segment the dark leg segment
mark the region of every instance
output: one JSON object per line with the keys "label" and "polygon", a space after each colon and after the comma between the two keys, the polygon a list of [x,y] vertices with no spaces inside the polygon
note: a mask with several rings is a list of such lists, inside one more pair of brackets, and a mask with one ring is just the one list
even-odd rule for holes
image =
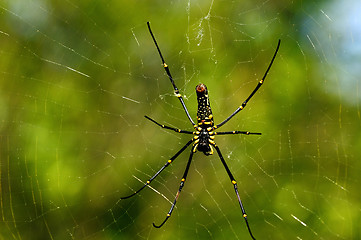
{"label": "dark leg segment", "polygon": [[173,211],[179,196],[182,189],[186,180],[190,166],[194,152],[192,147],[191,151],[187,165],[184,173],[180,183],[180,186],[176,195],[173,203],[166,217],[163,222],[159,225],[155,225],[153,222],[153,225],[154,227],[159,228],[163,226],[165,222],[169,219]]}
{"label": "dark leg segment", "polygon": [[247,131],[229,131],[225,132],[214,132],[214,135],[229,135],[238,134],[253,135],[261,135],[261,133],[255,133]]}
{"label": "dark leg segment", "polygon": [[151,118],[147,116],[144,117],[146,118],[157,125],[163,128],[175,131],[175,132],[189,134],[193,134],[193,132],[191,131],[182,130],[177,128],[175,128],[161,124],[157,122]]}
{"label": "dark leg segment", "polygon": [[170,72],[168,65],[166,64],[162,54],[155,38],[151,30],[149,21],[148,23],[147,21],[147,25],[150,33],[155,44],[159,54],[162,61],[163,66],[171,82],[175,92],[175,94],[178,98],[179,99],[186,114],[188,118],[194,127],[196,125],[192,119],[190,115],[179,91],[175,84]]}
{"label": "dark leg segment", "polygon": [[219,124],[213,127],[213,129],[219,128],[220,127],[230,120],[231,118],[239,112],[244,109],[248,102],[263,84],[266,77],[273,63],[279,49],[281,40],[279,40],[278,43],[277,47],[269,65],[264,75],[255,88],[245,101],[243,102],[241,106],[236,109],[231,115],[222,122]]}
{"label": "dark leg segment", "polygon": [[128,196],[124,197],[119,198],[121,199],[126,199],[131,197],[137,194],[138,193],[153,181],[164,169],[170,165],[173,161],[174,160],[195,140],[193,138],[181,149],[169,160],[167,162],[156,174],[152,177],[138,190],[132,194]]}
{"label": "dark leg segment", "polygon": [[213,145],[216,150],[223,165],[234,187],[235,192],[237,196],[242,213],[243,217],[245,220],[250,236],[255,240],[255,239],[252,233],[247,219],[247,215],[238,192],[238,189],[237,184],[233,176],[224,159],[218,146],[214,144],[215,145]]}

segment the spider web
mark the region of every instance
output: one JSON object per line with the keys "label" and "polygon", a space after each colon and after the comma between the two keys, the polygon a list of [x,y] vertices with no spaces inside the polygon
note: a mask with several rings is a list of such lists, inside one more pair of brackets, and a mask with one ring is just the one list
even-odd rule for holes
{"label": "spider web", "polygon": [[279,53],[264,84],[244,110],[222,127],[222,131],[239,130],[262,132],[262,136],[219,136],[215,139],[237,181],[252,231],[257,239],[358,239],[360,215],[360,160],[360,80],[360,4],[356,1],[330,2],[313,0],[297,2],[247,1],[165,1],[134,3],[127,1],[77,1],[14,0],[0,2],[0,118],[1,122],[0,157],[0,239],[250,239],[231,183],[218,157],[195,154],[186,183],[171,218],[161,229],[153,229],[152,222],[160,224],[171,206],[187,161],[190,149],[184,152],[145,189],[131,199],[119,200],[136,190],[188,141],[190,137],[161,129],[142,116],[147,115],[164,124],[188,130],[192,128],[174,93],[145,24],[150,20],[153,31],[191,115],[195,119],[197,105],[194,87],[201,82],[207,85],[215,121],[219,123],[235,110],[254,88],[266,70],[280,38],[282,42]]}

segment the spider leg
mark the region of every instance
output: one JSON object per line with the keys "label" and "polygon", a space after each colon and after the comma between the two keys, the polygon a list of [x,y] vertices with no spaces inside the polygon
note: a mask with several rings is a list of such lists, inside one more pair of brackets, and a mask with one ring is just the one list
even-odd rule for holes
{"label": "spider leg", "polygon": [[238,134],[253,135],[261,135],[261,133],[257,133],[246,131],[228,131],[226,132],[215,132],[212,134],[217,135],[229,135]]}
{"label": "spider leg", "polygon": [[248,102],[263,84],[266,77],[273,63],[279,49],[281,40],[279,40],[278,43],[277,47],[269,65],[264,75],[255,88],[245,101],[243,102],[241,106],[236,109],[231,115],[222,122],[212,128],[214,129],[218,128],[225,124],[227,122],[234,116],[239,112],[244,109]]}
{"label": "spider leg", "polygon": [[242,213],[243,217],[245,220],[250,236],[255,240],[255,239],[252,233],[247,219],[247,215],[246,213],[240,197],[238,191],[237,183],[234,178],[223,157],[219,148],[216,144],[213,144],[213,145],[216,150],[223,165],[234,187],[235,192],[237,196]]}
{"label": "spider leg", "polygon": [[193,148],[192,147],[191,151],[187,165],[185,171],[181,180],[179,188],[177,192],[173,203],[166,217],[163,222],[159,225],[155,225],[153,222],[153,226],[156,228],[159,228],[163,226],[165,223],[170,217],[173,211],[179,196],[181,191],[184,186],[190,166],[194,152],[195,152]]}
{"label": "spider leg", "polygon": [[196,125],[192,119],[184,102],[182,96],[179,91],[179,90],[175,84],[172,76],[171,75],[168,65],[166,64],[162,54],[155,38],[151,30],[149,21],[148,23],[147,21],[147,25],[150,33],[157,49],[159,54],[162,61],[162,64],[171,82],[174,89],[175,94],[178,98],[179,99],[186,114],[188,118],[194,127]]}
{"label": "spider leg", "polygon": [[176,128],[175,128],[161,124],[159,123],[147,116],[144,117],[146,118],[154,123],[159,126],[166,129],[172,130],[178,133],[194,134],[192,133],[194,132],[190,131],[183,130]]}
{"label": "spider leg", "polygon": [[151,183],[163,170],[167,167],[183,152],[194,140],[193,137],[191,140],[187,142],[185,146],[184,146],[172,157],[167,162],[164,166],[157,171],[157,173],[148,180],[146,182],[140,189],[133,193],[127,196],[119,198],[122,199],[126,199],[131,197],[137,194],[138,193]]}

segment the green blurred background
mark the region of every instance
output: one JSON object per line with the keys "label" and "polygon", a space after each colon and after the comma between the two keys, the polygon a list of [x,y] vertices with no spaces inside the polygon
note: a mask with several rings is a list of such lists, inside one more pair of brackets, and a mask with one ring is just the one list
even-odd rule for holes
{"label": "green blurred background", "polygon": [[360,80],[361,4],[356,1],[250,1],[101,1],[1,0],[0,6],[0,239],[250,239],[231,183],[217,156],[195,155],[187,181],[171,218],[161,229],[152,228],[152,222],[159,224],[167,214],[179,185],[189,154],[187,150],[147,188],[131,199],[118,200],[138,188],[187,142],[190,136],[162,130],[142,116],[148,115],[162,123],[188,130],[192,129],[166,76],[146,25],[149,20],[157,40],[192,116],[196,115],[196,99],[194,88],[200,82],[207,84],[215,121],[220,122],[233,112],[248,95],[263,75],[275,50],[278,39],[282,40],[279,53],[265,83],[245,109],[224,126],[222,130],[243,130],[262,132],[261,136],[220,136],[215,139],[237,181],[253,233],[257,239],[361,239],[360,202],[361,139],[360,126]]}

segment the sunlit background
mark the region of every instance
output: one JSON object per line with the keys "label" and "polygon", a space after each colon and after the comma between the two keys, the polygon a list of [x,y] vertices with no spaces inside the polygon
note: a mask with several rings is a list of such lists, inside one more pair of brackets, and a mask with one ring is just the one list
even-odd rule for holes
{"label": "sunlit background", "polygon": [[186,165],[190,150],[185,151],[144,190],[130,199],[119,200],[138,189],[174,155],[191,137],[162,129],[143,117],[148,115],[161,123],[191,131],[192,127],[172,89],[146,25],[148,20],[194,121],[197,109],[195,87],[199,83],[207,84],[215,122],[219,123],[231,114],[249,95],[265,72],[276,48],[278,39],[282,40],[279,52],[264,84],[244,110],[222,127],[221,131],[239,130],[261,132],[262,136],[217,136],[216,140],[236,180],[252,231],[256,239],[361,239],[361,205],[360,177],[361,165],[361,116],[360,112],[361,92],[361,5],[359,1],[264,1],[108,1],[2,0],[0,7],[0,239],[250,239],[231,183],[217,155],[207,156],[196,152],[186,182],[172,216],[161,229],[153,228],[152,223],[161,224],[170,208]]}

